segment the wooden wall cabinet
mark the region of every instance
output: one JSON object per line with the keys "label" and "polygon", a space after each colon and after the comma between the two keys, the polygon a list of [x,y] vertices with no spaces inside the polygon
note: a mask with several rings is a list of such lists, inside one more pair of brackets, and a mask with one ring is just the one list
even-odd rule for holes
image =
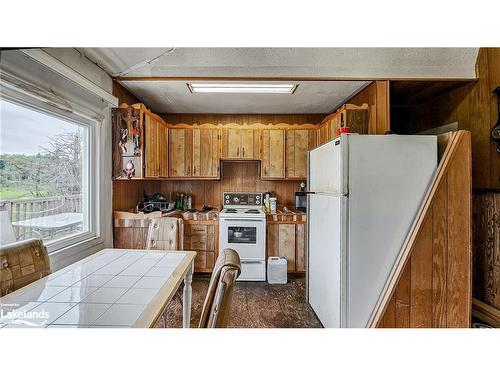
{"label": "wooden wall cabinet", "polygon": [[193,142],[193,129],[180,128],[176,129],[170,127],[169,132],[169,177],[174,178],[184,178],[192,176]]}
{"label": "wooden wall cabinet", "polygon": [[344,123],[344,127],[349,127],[350,133],[368,134],[369,124],[368,104],[363,104],[362,106],[358,106],[351,104],[345,104],[334,113],[326,117],[319,125],[317,131],[317,144],[318,146],[331,140],[337,137],[337,131],[341,126],[342,122]]}
{"label": "wooden wall cabinet", "polygon": [[159,164],[158,149],[158,129],[157,122],[152,119],[148,114],[144,113],[145,144],[144,143],[145,155],[145,161],[144,165],[145,177],[157,177],[158,175]]}
{"label": "wooden wall cabinet", "polygon": [[[113,167],[113,179],[134,179],[168,177],[168,129],[166,124],[163,119],[150,111],[142,104],[138,104],[128,105],[124,104],[113,110],[112,117]],[[135,173],[127,174],[127,164],[133,163]]]}
{"label": "wooden wall cabinet", "polygon": [[[112,110],[112,143],[113,147],[112,154],[113,163],[112,177],[115,179],[143,179],[144,149],[143,145],[144,139],[144,125],[146,109],[143,105],[139,104],[133,106],[123,105]],[[126,171],[127,166],[130,162],[134,167],[135,171],[129,174]]]}
{"label": "wooden wall cabinet", "polygon": [[165,123],[155,116],[145,113],[144,114],[145,141],[144,148],[145,152],[144,175],[146,178],[159,177],[168,177],[168,129]]}
{"label": "wooden wall cabinet", "polygon": [[267,257],[276,256],[285,257],[287,260],[287,268],[288,272],[305,272],[306,268],[306,222],[279,222],[267,221],[267,234],[266,243]]}
{"label": "wooden wall cabinet", "polygon": [[218,221],[194,221],[186,220],[184,223],[184,250],[198,252],[195,259],[194,270],[196,272],[212,272],[218,255]]}
{"label": "wooden wall cabinet", "polygon": [[219,141],[220,137],[220,130],[213,128],[211,129],[193,129],[193,171],[192,176],[198,178],[220,178],[220,145]]}
{"label": "wooden wall cabinet", "polygon": [[286,160],[285,177],[288,179],[300,179],[302,180],[307,178],[307,157],[308,151],[315,147],[315,141],[314,130],[286,130]]}
{"label": "wooden wall cabinet", "polygon": [[244,126],[239,126],[222,129],[222,158],[227,159],[248,159],[250,160],[259,158],[259,131],[254,129],[242,129]]}
{"label": "wooden wall cabinet", "polygon": [[260,157],[261,161],[261,179],[285,179],[285,130],[262,130],[260,136],[261,140],[261,153]]}
{"label": "wooden wall cabinet", "polygon": [[168,153],[169,145],[168,136],[169,130],[167,126],[163,123],[158,120],[158,152],[159,158],[158,162],[159,166],[159,170],[158,177],[163,178],[168,177],[168,165],[169,151]]}
{"label": "wooden wall cabinet", "polygon": [[194,127],[186,128],[176,128],[170,127],[169,132],[170,145],[169,166],[169,178],[218,179],[220,176],[220,148],[219,144],[220,130],[216,128],[198,128]]}

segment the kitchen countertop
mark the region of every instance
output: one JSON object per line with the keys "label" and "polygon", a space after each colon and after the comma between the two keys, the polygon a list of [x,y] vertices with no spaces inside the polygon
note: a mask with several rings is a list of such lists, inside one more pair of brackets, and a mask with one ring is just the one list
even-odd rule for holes
{"label": "kitchen countertop", "polygon": [[284,211],[283,208],[278,208],[276,213],[266,213],[266,218],[268,222],[280,222],[284,221],[289,222],[306,222],[306,213],[304,212],[292,209],[289,209],[289,211]]}

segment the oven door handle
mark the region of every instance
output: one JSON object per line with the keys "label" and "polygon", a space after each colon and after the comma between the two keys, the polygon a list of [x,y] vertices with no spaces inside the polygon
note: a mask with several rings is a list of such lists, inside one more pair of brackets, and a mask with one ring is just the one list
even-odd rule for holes
{"label": "oven door handle", "polygon": [[229,221],[246,222],[250,221],[253,222],[262,222],[266,220],[264,219],[236,219],[222,218],[221,220],[225,221]]}

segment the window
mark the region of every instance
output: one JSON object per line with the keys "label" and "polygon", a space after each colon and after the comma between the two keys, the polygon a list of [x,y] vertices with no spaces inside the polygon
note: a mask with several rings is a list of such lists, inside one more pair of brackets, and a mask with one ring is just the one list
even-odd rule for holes
{"label": "window", "polygon": [[44,109],[27,106],[1,98],[0,103],[0,209],[6,224],[10,221],[12,225],[5,225],[3,220],[0,241],[5,244],[10,239],[20,240],[30,238],[41,238],[51,252],[76,239],[80,240],[92,234],[91,217],[90,161],[91,157],[90,149],[92,127],[85,123],[62,117]]}

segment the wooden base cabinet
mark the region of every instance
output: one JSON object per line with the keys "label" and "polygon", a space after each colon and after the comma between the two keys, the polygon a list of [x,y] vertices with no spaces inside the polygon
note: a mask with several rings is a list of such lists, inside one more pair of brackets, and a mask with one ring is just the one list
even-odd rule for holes
{"label": "wooden base cabinet", "polygon": [[212,272],[218,255],[218,221],[198,221],[184,220],[184,250],[189,251],[196,251],[197,253],[194,266],[195,268],[195,272]]}
{"label": "wooden base cabinet", "polygon": [[305,272],[306,268],[306,222],[300,222],[294,223],[292,222],[268,222],[267,227],[266,250],[267,254],[266,258],[272,256],[276,256],[285,257],[287,260],[287,266],[288,272]]}

